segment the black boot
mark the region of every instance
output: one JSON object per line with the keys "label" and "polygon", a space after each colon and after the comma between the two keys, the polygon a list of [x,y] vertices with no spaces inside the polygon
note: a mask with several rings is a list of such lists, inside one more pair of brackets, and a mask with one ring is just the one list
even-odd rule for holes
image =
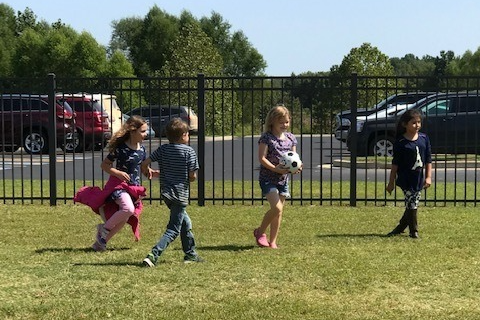
{"label": "black boot", "polygon": [[390,232],[386,235],[389,237],[398,235],[404,232],[404,231],[409,224],[409,222],[411,219],[411,209],[405,209],[404,213],[397,226]]}
{"label": "black boot", "polygon": [[412,212],[409,223],[409,236],[412,238],[417,239],[419,238],[418,229],[417,213],[417,209],[411,209]]}

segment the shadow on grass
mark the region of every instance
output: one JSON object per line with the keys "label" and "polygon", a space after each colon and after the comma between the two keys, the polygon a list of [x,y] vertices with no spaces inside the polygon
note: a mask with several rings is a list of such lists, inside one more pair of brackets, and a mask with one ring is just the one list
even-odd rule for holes
{"label": "shadow on grass", "polygon": [[200,250],[222,251],[240,251],[251,250],[257,246],[250,245],[248,246],[228,245],[220,245],[218,246],[206,246],[196,247]]}
{"label": "shadow on grass", "polygon": [[316,236],[319,238],[348,238],[352,237],[359,238],[373,238],[378,237],[383,238],[387,237],[386,234],[375,234],[371,233],[369,234],[321,234]]}
{"label": "shadow on grass", "polygon": [[71,264],[74,266],[123,266],[134,267],[145,268],[145,267],[142,262],[134,261],[136,262],[126,261],[118,261],[114,262],[98,262],[78,263]]}
{"label": "shadow on grass", "polygon": [[[40,254],[42,254],[46,252],[97,252],[90,247],[82,248],[74,248],[70,247],[68,248],[44,248],[35,250],[35,253]],[[107,248],[107,251],[119,251],[130,250],[130,248],[125,247],[121,247],[119,248]]]}

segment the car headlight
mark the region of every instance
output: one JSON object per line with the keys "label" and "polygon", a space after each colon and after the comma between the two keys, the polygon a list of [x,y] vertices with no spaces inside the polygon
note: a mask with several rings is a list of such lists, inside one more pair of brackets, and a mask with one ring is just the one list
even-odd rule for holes
{"label": "car headlight", "polygon": [[349,126],[351,125],[351,121],[349,119],[345,118],[341,118],[341,125],[344,126]]}
{"label": "car headlight", "polygon": [[357,132],[361,132],[362,131],[366,121],[364,120],[357,120]]}

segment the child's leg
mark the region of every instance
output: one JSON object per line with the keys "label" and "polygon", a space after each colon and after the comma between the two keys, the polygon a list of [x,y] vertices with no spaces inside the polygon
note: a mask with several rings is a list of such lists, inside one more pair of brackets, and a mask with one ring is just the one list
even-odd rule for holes
{"label": "child's leg", "polygon": [[185,206],[175,204],[168,200],[164,200],[170,210],[170,218],[165,232],[157,243],[152,249],[152,253],[155,260],[155,262],[162,253],[169,245],[172,242],[177,238],[181,231],[182,226],[186,211],[185,210]]}
{"label": "child's leg", "polygon": [[180,235],[182,244],[182,248],[185,254],[185,256],[190,257],[197,256],[195,241],[194,236],[192,230],[192,223],[190,218],[187,213],[188,212],[185,212],[184,217],[181,228]]}
{"label": "child's leg", "polygon": [[266,212],[264,216],[260,226],[257,230],[258,233],[261,234],[265,233],[268,227],[276,217],[280,214],[283,209],[283,204],[281,203],[280,196],[278,192],[271,192],[266,195],[266,198],[270,205],[270,209]]}
{"label": "child's leg", "polygon": [[130,216],[134,214],[135,207],[132,200],[130,196],[127,192],[122,192],[119,198],[115,200],[120,209],[116,212],[108,219],[104,225],[104,229],[106,229],[108,233],[106,237],[107,242],[123,227],[128,220]]}
{"label": "child's leg", "polygon": [[[281,223],[285,198],[284,196],[280,195],[277,199],[273,199],[273,201],[276,201],[275,204],[275,210],[276,214],[271,221],[270,226],[270,246],[272,247],[276,247],[276,243],[280,226]],[[272,203],[269,204],[272,206]]]}
{"label": "child's leg", "polygon": [[418,206],[420,201],[421,193],[420,191],[416,192],[408,192],[406,193],[407,201],[408,202],[407,206],[410,210],[411,214],[410,213],[410,218],[408,222],[409,230],[410,237],[414,238],[418,238],[418,229],[417,214]]}
{"label": "child's leg", "polygon": [[403,232],[407,227],[411,218],[411,210],[409,209],[405,209],[404,213],[398,224],[388,235],[391,236],[397,235]]}

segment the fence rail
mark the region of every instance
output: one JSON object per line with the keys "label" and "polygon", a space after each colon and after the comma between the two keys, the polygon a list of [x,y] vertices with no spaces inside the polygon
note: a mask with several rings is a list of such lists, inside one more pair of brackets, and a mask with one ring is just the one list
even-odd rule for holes
{"label": "fence rail", "polygon": [[[72,202],[75,191],[83,185],[103,185],[108,177],[99,167],[106,154],[106,149],[92,147],[79,150],[50,147],[68,143],[58,137],[58,124],[67,125],[53,106],[57,100],[74,93],[81,93],[92,101],[97,101],[110,116],[110,128],[100,130],[113,132],[112,114],[118,104],[123,114],[141,105],[148,110],[147,120],[154,126],[153,110],[159,106],[166,106],[170,116],[174,116],[171,106],[188,106],[192,113],[188,117],[198,116],[198,133],[191,136],[190,144],[198,153],[200,164],[198,179],[191,187],[191,200],[200,204],[254,204],[264,202],[257,180],[259,164],[257,158],[258,140],[267,111],[278,102],[285,103],[292,113],[291,130],[298,139],[298,149],[304,163],[304,171],[291,178],[292,203],[319,205],[370,205],[403,204],[403,196],[399,191],[391,196],[386,193],[385,184],[388,178],[390,158],[382,156],[369,156],[361,153],[356,143],[362,137],[354,130],[350,130],[350,152],[345,143],[335,139],[335,132],[339,113],[352,110],[351,128],[356,128],[362,111],[393,95],[408,92],[420,92],[449,93],[449,97],[459,98],[459,92],[467,92],[472,96],[477,96],[480,89],[480,77],[456,77],[437,79],[417,77],[362,77],[355,74],[345,78],[322,77],[263,77],[241,78],[199,76],[186,78],[58,78],[51,74],[44,78],[28,79],[0,79],[2,90],[0,109],[0,158],[0,199],[4,203],[21,203],[44,202],[52,204]],[[458,134],[468,123],[461,122],[459,112],[448,115],[455,121],[442,124],[446,134],[456,136],[454,142],[458,145],[467,140],[475,146],[474,150],[460,149],[455,154],[438,152],[434,156],[433,186],[424,193],[423,202],[433,205],[477,205],[479,164],[476,151],[480,149],[480,132],[477,126],[466,133]],[[33,113],[17,120],[10,97],[19,94],[28,100],[39,94],[48,96],[49,123],[42,123],[44,138],[48,138],[48,154],[30,154],[19,144],[35,132],[36,126]],[[159,182],[155,181],[142,181],[149,191],[148,201],[160,200]],[[156,132],[158,136],[144,142],[149,153],[167,140],[160,132]],[[95,136],[87,137],[85,132],[94,126],[80,128],[77,109],[77,133],[92,146],[97,142]],[[478,109],[466,111],[470,121],[480,117]],[[99,93],[114,98],[107,102],[97,99]],[[95,111],[89,111],[82,120],[92,117]],[[377,113],[374,120],[381,118]]]}

